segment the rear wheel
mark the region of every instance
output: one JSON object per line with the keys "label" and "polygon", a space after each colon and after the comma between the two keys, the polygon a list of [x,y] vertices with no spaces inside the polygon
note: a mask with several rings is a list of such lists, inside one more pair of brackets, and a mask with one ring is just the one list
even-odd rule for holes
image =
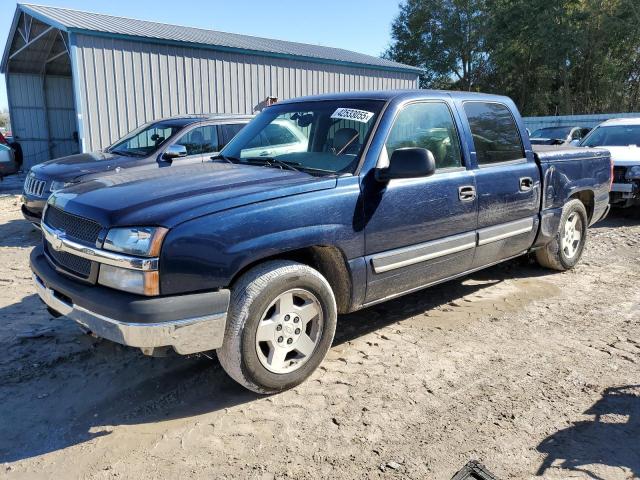
{"label": "rear wheel", "polygon": [[331,345],[336,328],[337,310],[334,295],[327,281],[320,273],[308,266],[290,261],[271,261],[250,270],[241,277],[233,288],[223,346],[218,351],[218,357],[225,371],[235,380],[250,390],[265,394],[279,392],[302,383],[321,363]]}
{"label": "rear wheel", "polygon": [[587,238],[588,218],[584,204],[579,200],[571,200],[565,205],[560,221],[560,225],[557,233],[553,240],[543,247],[535,252],[537,261],[541,266],[561,271],[567,270],[573,268],[581,258]]}

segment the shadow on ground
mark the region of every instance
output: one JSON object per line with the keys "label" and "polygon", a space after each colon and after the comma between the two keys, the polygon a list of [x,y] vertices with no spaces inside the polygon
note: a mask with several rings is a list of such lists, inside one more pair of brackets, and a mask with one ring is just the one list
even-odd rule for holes
{"label": "shadow on ground", "polygon": [[612,208],[609,213],[606,219],[593,225],[591,228],[611,228],[635,225],[640,224],[640,206],[635,207],[625,208]]}
{"label": "shadow on ground", "polygon": [[3,224],[0,228],[0,247],[19,248],[29,248],[38,244],[42,238],[41,233],[35,226],[23,219],[14,219]]}
{"label": "shadow on ground", "polygon": [[[112,425],[152,423],[213,412],[257,399],[257,395],[247,391],[228,378],[215,358],[215,354],[186,357],[175,355],[164,358],[146,358],[139,351],[81,334],[79,330],[71,330],[70,321],[61,318],[55,320],[53,332],[41,338],[12,340],[10,345],[0,342],[15,360],[9,365],[0,363],[0,416],[3,420],[3,434],[0,438],[0,462],[11,462],[44,454],[88,441],[99,436],[108,435]],[[477,291],[507,278],[543,275],[545,271],[530,267],[521,259],[474,274],[472,279],[488,281],[471,285],[455,280],[378,306],[340,317],[334,344],[340,344]],[[32,294],[16,304],[0,309],[0,319],[19,314],[26,315],[27,309],[43,309]]]}
{"label": "shadow on ground", "polygon": [[640,476],[640,395],[640,384],[607,388],[600,399],[584,413],[594,416],[593,420],[576,422],[566,429],[561,430],[546,438],[537,448],[539,452],[546,454],[546,458],[536,474],[543,475],[546,471],[555,467],[582,473],[593,479],[605,480],[588,468],[592,465],[599,465],[627,469],[634,479]]}

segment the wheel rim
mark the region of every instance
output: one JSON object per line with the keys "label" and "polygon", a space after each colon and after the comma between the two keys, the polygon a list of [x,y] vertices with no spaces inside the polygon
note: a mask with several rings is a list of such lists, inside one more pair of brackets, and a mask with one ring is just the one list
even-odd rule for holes
{"label": "wheel rim", "polygon": [[577,212],[574,212],[569,215],[565,224],[562,240],[562,249],[567,259],[571,259],[576,256],[579,249],[582,238],[582,230],[583,226],[582,221]]}
{"label": "wheel rim", "polygon": [[293,289],[280,294],[263,313],[256,334],[256,351],[261,364],[269,371],[279,374],[289,373],[298,369],[308,361],[316,349],[320,341],[323,327],[323,317],[321,305],[317,298],[309,291],[302,289]]}

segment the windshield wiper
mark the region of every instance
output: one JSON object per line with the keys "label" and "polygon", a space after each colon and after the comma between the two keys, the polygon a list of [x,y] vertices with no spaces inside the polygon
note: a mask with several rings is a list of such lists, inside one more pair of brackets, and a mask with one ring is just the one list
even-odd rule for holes
{"label": "windshield wiper", "polygon": [[301,165],[295,162],[290,162],[279,160],[275,158],[269,157],[252,157],[243,159],[250,163],[256,163],[271,167],[278,166],[282,169],[282,168],[298,172],[302,171],[292,165]]}

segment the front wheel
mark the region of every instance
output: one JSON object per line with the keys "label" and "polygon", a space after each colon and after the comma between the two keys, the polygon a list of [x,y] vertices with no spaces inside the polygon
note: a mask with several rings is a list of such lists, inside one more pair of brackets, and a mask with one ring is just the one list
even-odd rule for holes
{"label": "front wheel", "polygon": [[535,252],[537,262],[544,267],[560,271],[571,269],[577,264],[581,257],[583,252],[587,237],[588,219],[584,204],[579,200],[575,199],[570,201],[564,206],[558,231],[553,240],[543,247]]}
{"label": "front wheel", "polygon": [[246,272],[233,287],[223,346],[217,352],[221,365],[232,378],[245,387],[255,392],[265,394],[276,393],[293,387],[303,382],[321,363],[332,343],[336,327],[337,311],[335,299],[330,285],[321,274],[309,266],[290,261],[269,261]]}

